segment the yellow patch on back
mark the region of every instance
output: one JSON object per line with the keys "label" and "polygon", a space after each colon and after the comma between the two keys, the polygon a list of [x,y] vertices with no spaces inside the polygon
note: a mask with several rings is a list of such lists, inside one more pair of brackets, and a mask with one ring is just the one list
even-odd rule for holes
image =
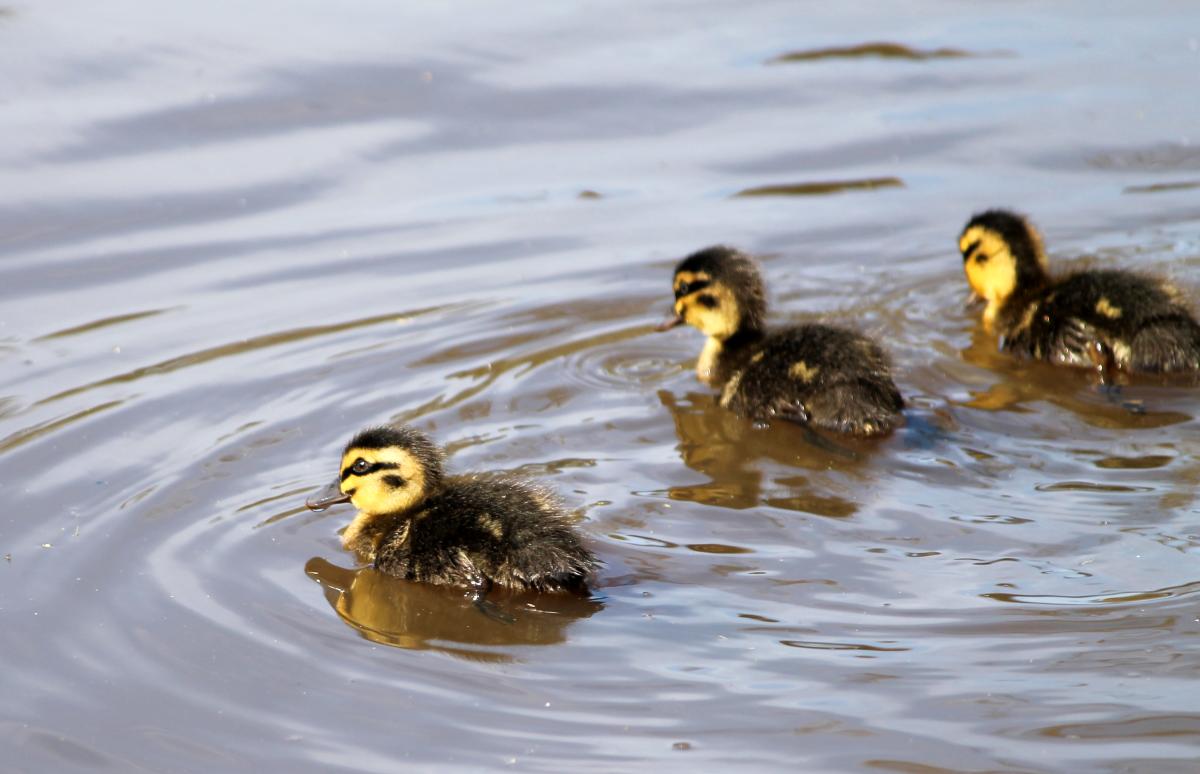
{"label": "yellow patch on back", "polygon": [[978,296],[988,302],[983,317],[986,326],[991,327],[1000,308],[1015,289],[1017,276],[1015,260],[1006,241],[996,232],[981,226],[973,226],[964,233],[959,241],[960,252],[965,251],[978,241],[979,246],[964,264],[964,269],[971,288]]}
{"label": "yellow patch on back", "polygon": [[811,382],[816,376],[820,370],[820,367],[811,367],[804,361],[797,361],[789,370],[790,376],[805,382]]}
{"label": "yellow patch on back", "polygon": [[1170,302],[1174,304],[1181,304],[1185,302],[1185,296],[1179,288],[1171,282],[1164,280],[1160,280],[1158,284],[1160,288],[1167,296]]}
{"label": "yellow patch on back", "polygon": [[764,358],[765,352],[759,351],[750,358],[750,362],[753,364],[760,362]]}
{"label": "yellow patch on back", "polygon": [[503,525],[497,519],[490,515],[486,514],[480,514],[477,518],[477,522],[481,529],[487,532],[497,540],[502,540],[504,533]]}
{"label": "yellow patch on back", "polygon": [[1101,297],[1095,307],[1095,311],[1099,314],[1114,320],[1119,319],[1122,315],[1122,311],[1119,307],[1113,306],[1106,297]]}
{"label": "yellow patch on back", "polygon": [[1111,345],[1114,360],[1117,366],[1123,368],[1128,368],[1132,355],[1131,347],[1125,341],[1114,341]]}
{"label": "yellow patch on back", "polygon": [[725,408],[728,408],[737,392],[745,371],[738,371],[730,378],[722,390],[719,401],[719,405]]}
{"label": "yellow patch on back", "polygon": [[1020,320],[1013,330],[1012,334],[1020,333],[1030,328],[1034,318],[1039,310],[1039,303],[1033,302],[1028,305],[1025,309]]}

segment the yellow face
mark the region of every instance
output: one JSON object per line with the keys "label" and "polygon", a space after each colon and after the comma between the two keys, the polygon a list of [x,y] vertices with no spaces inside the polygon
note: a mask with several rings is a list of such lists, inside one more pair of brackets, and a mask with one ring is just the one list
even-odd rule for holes
{"label": "yellow face", "polygon": [[674,281],[675,302],[674,309],[676,315],[688,324],[698,329],[708,336],[722,340],[732,336],[737,330],[740,313],[736,299],[728,287],[719,281],[714,281],[707,273],[682,271],[676,274]]}
{"label": "yellow face", "polygon": [[364,514],[373,515],[395,514],[405,512],[421,501],[425,496],[426,480],[423,466],[408,450],[397,447],[378,449],[349,449],[341,460],[339,489],[345,494],[349,495],[354,506]]}
{"label": "yellow face", "polygon": [[960,250],[964,258],[964,268],[969,284],[976,295],[986,301],[988,305],[984,313],[984,322],[990,324],[1003,303],[1014,291],[1017,281],[1017,267],[1009,245],[999,234],[981,226],[973,226],[964,232],[959,241]]}

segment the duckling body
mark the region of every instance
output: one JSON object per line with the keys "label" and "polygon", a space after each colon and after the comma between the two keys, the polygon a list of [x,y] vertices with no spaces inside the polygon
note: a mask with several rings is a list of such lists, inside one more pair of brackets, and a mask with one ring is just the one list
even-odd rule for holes
{"label": "duckling body", "polygon": [[543,591],[579,590],[596,561],[581,545],[570,524],[547,494],[519,481],[464,477],[451,477],[440,492],[426,500],[419,512],[383,536],[373,557],[376,568],[385,573],[410,580],[449,585],[477,585],[480,577],[502,587]]}
{"label": "duckling body", "polygon": [[709,336],[697,365],[699,380],[720,389],[720,405],[759,421],[781,418],[840,433],[867,436],[887,433],[897,424],[904,401],[893,381],[886,355],[876,343],[858,333],[825,324],[806,324],[771,330],[764,327],[765,294],[757,267],[749,257],[728,247],[711,247],[685,258],[675,270],[676,317],[660,327],[689,323]]}
{"label": "duckling body", "polygon": [[993,210],[974,216],[959,239],[965,270],[974,293],[988,302],[983,316],[985,327],[999,335],[1002,349],[1013,354],[1065,365],[1150,374],[1194,373],[1200,370],[1200,326],[1182,301],[1179,292],[1166,281],[1121,270],[1080,271],[1056,279],[1049,276],[1039,234],[1025,218],[1003,210]]}
{"label": "duckling body", "polygon": [[343,533],[343,546],[384,573],[413,581],[470,587],[483,596],[493,586],[542,591],[585,590],[587,576],[597,568],[598,561],[582,543],[563,508],[550,493],[525,482],[497,475],[443,476],[441,451],[424,435],[410,428],[380,427],[361,431],[344,450],[340,478],[321,496],[308,501],[309,508],[321,509],[336,502],[351,501],[360,511]]}

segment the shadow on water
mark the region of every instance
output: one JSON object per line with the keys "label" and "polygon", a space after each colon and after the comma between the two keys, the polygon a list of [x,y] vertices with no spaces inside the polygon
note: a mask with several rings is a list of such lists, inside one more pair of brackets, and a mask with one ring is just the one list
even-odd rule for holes
{"label": "shadow on water", "polygon": [[377,643],[413,650],[433,650],[475,661],[508,662],[516,660],[510,653],[495,649],[510,646],[550,645],[566,642],[568,626],[597,612],[604,606],[600,601],[567,594],[526,594],[494,590],[488,599],[513,618],[511,623],[484,616],[460,589],[405,581],[385,575],[369,567],[352,570],[337,566],[319,557],[314,557],[305,565],[306,574],[322,586],[327,600],[338,615],[364,638]]}

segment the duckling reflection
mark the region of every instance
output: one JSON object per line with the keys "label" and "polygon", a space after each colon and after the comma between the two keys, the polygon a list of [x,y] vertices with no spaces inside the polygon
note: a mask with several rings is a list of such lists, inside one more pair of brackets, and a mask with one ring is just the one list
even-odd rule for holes
{"label": "duckling reflection", "polygon": [[[670,498],[736,509],[746,509],[765,504],[784,509],[835,517],[851,516],[859,507],[853,502],[836,494],[815,492],[805,477],[797,474],[796,466],[818,471],[839,470],[855,471],[860,464],[858,454],[847,455],[851,441],[843,440],[848,449],[825,449],[806,442],[785,426],[758,427],[723,409],[710,394],[688,393],[682,401],[664,389],[658,393],[661,403],[670,411],[680,443],[679,448],[682,461],[690,468],[710,478],[709,483],[669,487]],[[764,459],[779,463],[787,468],[787,475],[764,485],[764,473],[755,461]]]}
{"label": "duckling reflection", "polygon": [[493,603],[517,614],[506,620],[479,615],[470,599],[454,588],[407,581],[389,576],[373,568],[345,569],[316,556],[306,564],[306,573],[322,586],[327,600],[338,615],[364,638],[373,642],[412,650],[433,650],[476,661],[505,662],[514,660],[512,655],[497,649],[507,646],[549,645],[565,642],[567,629],[572,623],[591,616],[604,606],[598,600],[574,595],[493,592]]}
{"label": "duckling reflection", "polygon": [[962,405],[981,410],[1026,413],[1034,411],[1030,404],[1041,402],[1052,404],[1071,412],[1092,426],[1119,429],[1131,429],[1161,427],[1192,421],[1193,415],[1187,411],[1193,400],[1184,388],[1154,387],[1154,410],[1147,408],[1136,385],[1131,385],[1120,375],[1116,385],[1101,385],[1097,388],[1095,373],[1081,369],[1065,369],[1042,361],[1013,359],[999,352],[989,334],[985,330],[975,329],[969,346],[960,351],[963,360],[985,369],[999,379],[983,389],[973,390]]}

